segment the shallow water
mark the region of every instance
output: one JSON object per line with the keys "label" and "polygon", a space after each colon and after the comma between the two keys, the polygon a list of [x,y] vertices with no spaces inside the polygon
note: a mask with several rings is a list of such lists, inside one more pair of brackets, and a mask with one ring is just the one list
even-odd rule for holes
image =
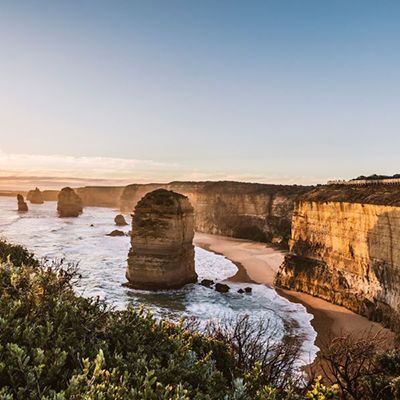
{"label": "shallow water", "polygon": [[[129,304],[137,306],[143,304],[157,316],[176,320],[185,316],[196,317],[201,325],[208,321],[234,317],[240,314],[247,314],[256,319],[269,319],[276,332],[276,340],[280,340],[287,333],[296,334],[303,342],[301,362],[308,363],[313,360],[318,349],[314,344],[316,334],[310,323],[312,317],[301,304],[291,303],[277,294],[275,290],[262,285],[252,284],[228,283],[232,290],[225,295],[197,284],[190,284],[179,290],[155,292],[133,290],[124,287],[126,261],[130,243],[128,237],[110,237],[105,235],[116,229],[113,220],[118,211],[106,208],[87,207],[79,218],[58,218],[56,212],[56,202],[47,202],[42,205],[28,204],[30,212],[22,214],[16,213],[16,200],[12,198],[0,198],[0,236],[14,243],[23,244],[39,257],[54,259],[64,258],[67,262],[77,262],[82,278],[75,288],[78,293],[84,296],[98,296],[121,310]],[[195,266],[200,280],[204,278],[220,281],[226,280],[237,272],[237,267],[225,257],[196,247]],[[246,286],[251,286],[253,290],[251,295],[240,295],[237,290]],[[127,232],[131,230],[129,226],[116,228]]]}

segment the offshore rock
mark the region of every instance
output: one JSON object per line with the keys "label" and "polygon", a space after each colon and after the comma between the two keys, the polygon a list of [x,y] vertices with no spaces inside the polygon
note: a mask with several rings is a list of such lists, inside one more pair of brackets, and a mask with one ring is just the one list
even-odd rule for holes
{"label": "offshore rock", "polygon": [[32,190],[28,192],[27,196],[27,200],[31,202],[33,204],[43,204],[44,202],[44,200],[42,192],[36,186],[35,190]]}
{"label": "offshore rock", "polygon": [[124,226],[128,225],[128,224],[125,219],[125,218],[122,214],[118,214],[115,218],[114,221],[117,226]]}
{"label": "offshore rock", "polygon": [[209,288],[214,285],[214,281],[212,280],[207,279],[203,279],[200,283],[200,285],[205,286],[203,287],[207,287]]}
{"label": "offshore rock", "polygon": [[83,210],[82,206],[82,202],[80,198],[71,187],[64,187],[60,192],[58,196],[57,210],[60,217],[77,217],[81,214]]}
{"label": "offshore rock", "polygon": [[119,230],[113,230],[112,232],[106,235],[106,236],[115,237],[125,236],[125,233],[123,231]]}
{"label": "offshore rock", "polygon": [[153,290],[179,288],[188,283],[193,283],[197,281],[197,275],[195,271],[193,238],[194,234],[194,211],[187,197],[177,193],[163,189],[159,189],[147,194],[136,206],[132,222],[131,247],[129,254],[126,275],[129,282],[128,286],[139,289],[146,289]]}
{"label": "offshore rock", "polygon": [[28,206],[24,199],[24,197],[20,194],[18,194],[17,197],[18,207],[18,211],[21,212],[27,212],[28,210]]}
{"label": "offshore rock", "polygon": [[216,291],[221,293],[225,293],[229,292],[230,288],[228,285],[220,283],[216,283],[215,288]]}

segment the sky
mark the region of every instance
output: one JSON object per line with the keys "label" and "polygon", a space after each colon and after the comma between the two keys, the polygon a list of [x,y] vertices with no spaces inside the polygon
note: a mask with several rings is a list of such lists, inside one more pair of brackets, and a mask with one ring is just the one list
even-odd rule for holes
{"label": "sky", "polygon": [[399,173],[400,117],[400,2],[359,0],[262,0],[201,0],[27,1],[0,1],[0,188],[27,188],[37,184],[44,188],[92,184],[125,184],[135,182],[165,182],[175,180],[234,180],[259,182],[311,184],[375,173],[386,174]]}

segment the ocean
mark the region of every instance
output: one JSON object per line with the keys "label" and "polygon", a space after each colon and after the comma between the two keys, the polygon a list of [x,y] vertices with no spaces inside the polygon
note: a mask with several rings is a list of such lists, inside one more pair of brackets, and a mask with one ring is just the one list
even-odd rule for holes
{"label": "ocean", "polygon": [[[124,309],[130,304],[134,306],[143,306],[154,313],[155,317],[176,320],[186,317],[198,319],[200,329],[209,321],[231,320],[240,315],[248,315],[255,321],[259,319],[269,320],[274,333],[274,340],[280,341],[287,334],[295,335],[302,341],[302,347],[298,365],[308,364],[314,359],[318,350],[315,344],[316,333],[311,325],[312,315],[308,313],[303,305],[290,302],[277,294],[275,290],[264,285],[235,282],[227,282],[231,288],[230,293],[222,294],[198,284],[190,284],[179,290],[153,292],[129,289],[121,285],[126,282],[125,271],[130,243],[130,237],[111,237],[106,235],[116,228],[128,232],[131,226],[115,228],[114,218],[118,211],[107,208],[93,207],[85,207],[82,215],[77,218],[58,218],[56,210],[56,202],[47,202],[42,205],[28,204],[30,212],[18,214],[16,198],[0,197],[0,237],[12,243],[24,245],[38,257],[48,260],[62,260],[75,263],[82,277],[75,286],[75,291],[80,295],[90,297],[97,296],[117,309]],[[237,267],[223,256],[195,247],[195,267],[200,280],[205,278],[224,282],[237,273]],[[237,289],[252,286],[252,295],[238,294]],[[130,222],[130,215],[125,217]]]}

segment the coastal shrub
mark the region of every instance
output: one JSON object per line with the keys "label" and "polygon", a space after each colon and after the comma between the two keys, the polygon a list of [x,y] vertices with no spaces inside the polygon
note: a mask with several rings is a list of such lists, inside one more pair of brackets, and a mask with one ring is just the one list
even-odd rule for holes
{"label": "coastal shrub", "polygon": [[39,261],[35,259],[34,255],[28,251],[25,247],[18,245],[11,244],[4,240],[0,240],[0,261],[6,262],[9,258],[11,262],[16,266],[26,265],[33,266],[39,266]]}
{"label": "coastal shrub", "polygon": [[400,350],[396,348],[385,351],[387,337],[381,332],[375,333],[365,332],[360,336],[347,335],[332,339],[329,343],[325,344],[321,353],[322,367],[327,381],[336,387],[341,399],[358,400],[393,400],[400,399]]}
{"label": "coastal shrub", "polygon": [[[237,358],[239,353],[233,348],[238,340],[221,335],[208,336],[186,329],[183,323],[179,324],[156,320],[143,309],[128,308],[123,311],[114,311],[97,299],[82,298],[73,292],[72,283],[76,276],[73,270],[39,265],[37,261],[29,258],[17,265],[10,262],[11,257],[6,256],[7,261],[0,262],[0,399],[31,400],[35,399],[52,400],[164,400],[280,400],[316,398],[322,399],[331,397],[309,397],[310,391],[324,394],[327,389],[296,387],[288,374],[278,386],[266,374],[261,349],[256,347],[252,356],[243,352],[253,352],[249,341],[242,349],[242,355],[245,359],[239,362]],[[246,319],[241,325],[243,333],[250,329]]]}

